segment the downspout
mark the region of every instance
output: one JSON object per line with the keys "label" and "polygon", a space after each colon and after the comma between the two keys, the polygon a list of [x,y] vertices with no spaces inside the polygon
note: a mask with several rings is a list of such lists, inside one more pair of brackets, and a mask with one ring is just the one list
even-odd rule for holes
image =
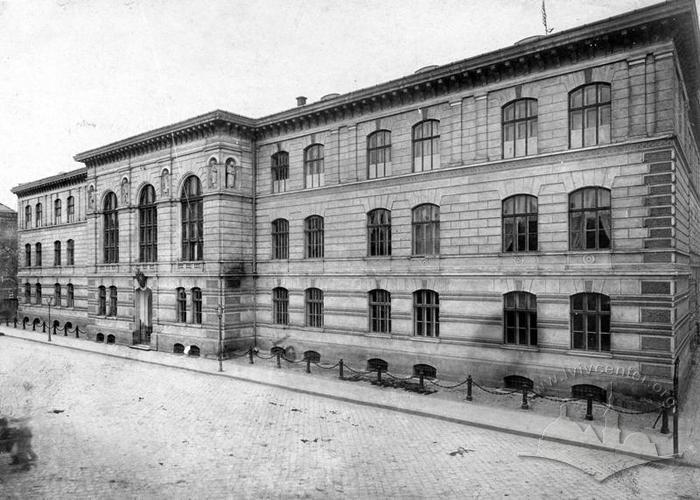
{"label": "downspout", "polygon": [[252,200],[252,225],[253,223],[252,240],[253,253],[252,257],[253,291],[253,325],[254,345],[257,349],[257,228],[256,213],[257,205],[256,201],[257,197],[257,147],[255,134],[254,131],[251,138],[252,146],[252,166],[253,174],[252,189],[253,193]]}

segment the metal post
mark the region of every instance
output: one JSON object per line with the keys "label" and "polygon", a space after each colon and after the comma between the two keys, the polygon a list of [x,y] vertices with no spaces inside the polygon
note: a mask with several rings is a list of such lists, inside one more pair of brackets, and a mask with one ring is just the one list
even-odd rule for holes
{"label": "metal post", "polygon": [[662,422],[660,433],[664,434],[668,434],[670,432],[669,428],[668,413],[668,409],[666,403],[664,402],[661,412]]}
{"label": "metal post", "polygon": [[51,307],[53,299],[54,298],[50,297],[47,300],[48,310],[49,324],[48,341],[50,342],[52,341],[51,336]]}
{"label": "metal post", "polygon": [[343,359],[340,359],[338,364],[339,368],[339,378],[342,379],[344,378],[344,363]]}
{"label": "metal post", "polygon": [[251,346],[248,351],[249,359],[249,364],[254,364],[253,354],[253,347]]}
{"label": "metal post", "polygon": [[586,397],[587,399],[587,403],[585,419],[586,420],[592,421],[593,420],[592,407],[593,407],[592,402],[593,398],[592,394],[588,393]]}
{"label": "metal post", "polygon": [[[46,333],[46,323],[44,320],[42,323],[42,333]],[[49,330],[49,334],[50,336],[50,332]]]}
{"label": "metal post", "polygon": [[467,393],[466,400],[468,401],[472,401],[472,385],[473,381],[471,375],[468,375],[467,382]]}
{"label": "metal post", "polygon": [[673,432],[673,454],[678,457],[679,451],[678,435],[679,433],[678,425],[679,421],[679,400],[678,402],[679,395],[678,370],[680,359],[677,357],[674,363],[673,386],[673,421],[674,425]]}
{"label": "metal post", "polygon": [[76,338],[79,338],[79,327],[77,324],[75,330]]}
{"label": "metal post", "polygon": [[419,385],[421,390],[424,390],[424,375],[423,370],[420,370],[419,377]]}
{"label": "metal post", "polygon": [[17,317],[15,317],[14,320],[14,328],[17,328]]}
{"label": "metal post", "polygon": [[529,408],[527,396],[528,392],[528,388],[526,387],[522,387],[522,398],[521,409],[527,410]]}
{"label": "metal post", "polygon": [[381,379],[381,367],[378,367],[377,370],[377,384],[379,384],[380,385],[382,380]]}
{"label": "metal post", "polygon": [[223,343],[222,330],[222,320],[224,307],[220,302],[217,307],[218,323],[218,359],[219,367],[218,371],[223,373],[222,360]]}
{"label": "metal post", "polygon": [[311,373],[310,368],[311,361],[310,357],[307,356],[306,361],[306,373]]}
{"label": "metal post", "polygon": [[281,368],[281,364],[280,359],[281,359],[281,355],[279,351],[276,351],[276,360],[277,368]]}

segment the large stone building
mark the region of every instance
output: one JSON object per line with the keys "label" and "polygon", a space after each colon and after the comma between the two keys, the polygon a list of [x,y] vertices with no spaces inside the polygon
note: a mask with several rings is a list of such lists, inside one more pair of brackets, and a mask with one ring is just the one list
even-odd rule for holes
{"label": "large stone building", "polygon": [[686,372],[698,322],[698,210],[699,34],[694,2],[674,0],[556,34],[527,39],[510,47],[443,66],[425,68],[403,78],[343,95],[332,94],[308,105],[302,97],[295,108],[256,120],[218,110],[76,155],[83,168],[16,187],[20,219],[20,318],[47,320],[47,300],[53,300],[53,319],[83,328],[90,339],[112,336],[118,343],[145,344],[157,350],[218,353],[218,305],[222,305],[223,350],[279,346],[298,356],[313,350],[329,361],[341,357],[356,367],[384,360],[392,372],[404,373],[419,364],[431,365],[441,378],[462,378],[467,373],[486,383],[499,383],[507,376],[524,376],[539,384],[579,367],[580,373],[551,387],[562,393],[581,383],[634,394],[656,396],[671,385],[676,361],[681,379]]}

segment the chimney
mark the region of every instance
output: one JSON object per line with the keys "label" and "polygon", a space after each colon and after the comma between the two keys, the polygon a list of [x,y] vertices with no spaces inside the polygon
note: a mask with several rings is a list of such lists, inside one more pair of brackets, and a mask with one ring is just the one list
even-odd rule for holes
{"label": "chimney", "polygon": [[300,96],[296,98],[297,102],[297,106],[302,106],[306,105],[307,97],[303,96]]}

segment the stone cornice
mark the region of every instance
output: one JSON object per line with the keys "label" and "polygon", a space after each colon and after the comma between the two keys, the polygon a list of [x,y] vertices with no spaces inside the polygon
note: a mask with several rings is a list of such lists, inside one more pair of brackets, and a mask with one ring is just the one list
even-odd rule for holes
{"label": "stone cornice", "polygon": [[87,179],[87,168],[83,167],[72,171],[62,173],[39,180],[21,184],[11,189],[12,193],[18,196],[25,196],[65,186],[77,184],[83,182]]}

